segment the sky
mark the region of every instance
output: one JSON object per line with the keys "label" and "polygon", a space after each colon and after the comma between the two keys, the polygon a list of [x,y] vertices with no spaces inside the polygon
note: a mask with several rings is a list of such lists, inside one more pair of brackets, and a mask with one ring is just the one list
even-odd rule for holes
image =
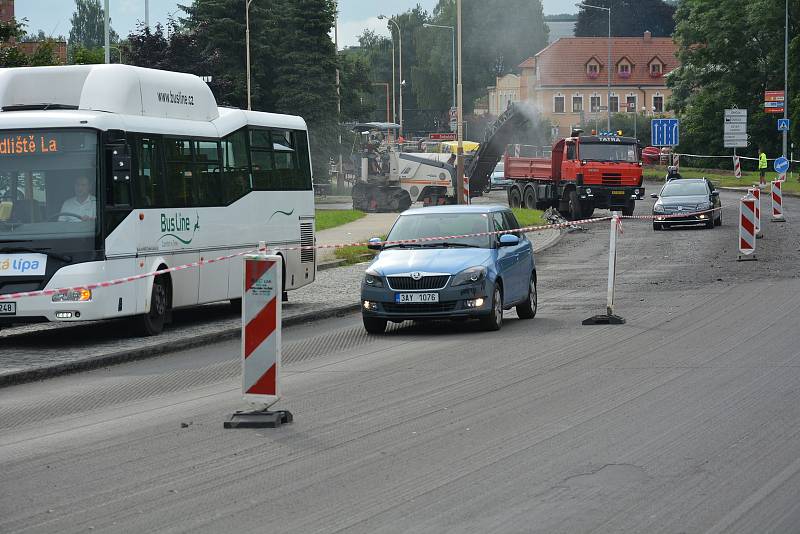
{"label": "sky", "polygon": [[[371,29],[382,35],[389,35],[385,21],[378,20],[377,15],[384,14],[388,16],[400,13],[419,5],[429,12],[435,7],[438,0],[339,0],[339,48],[357,44],[357,37],[366,29]],[[18,19],[28,18],[28,31],[33,34],[40,29],[49,35],[57,36],[61,35],[68,36],[70,28],[70,19],[75,7],[74,0],[15,0],[15,14]],[[137,21],[144,21],[145,0],[109,0],[109,9],[113,27],[120,36],[126,36],[136,27]],[[182,14],[177,5],[189,3],[193,0],[149,0],[149,7],[151,27],[157,22],[166,23],[169,13]],[[577,11],[574,0],[543,0],[544,14],[573,13]]]}

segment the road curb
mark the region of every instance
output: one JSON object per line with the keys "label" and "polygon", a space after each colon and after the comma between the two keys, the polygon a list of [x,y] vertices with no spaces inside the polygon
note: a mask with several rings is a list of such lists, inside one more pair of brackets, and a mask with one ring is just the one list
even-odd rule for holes
{"label": "road curb", "polygon": [[[236,327],[207,333],[188,339],[170,341],[154,347],[146,347],[135,349],[130,349],[86,359],[49,366],[30,369],[0,375],[0,388],[78,372],[91,370],[136,360],[145,359],[174,351],[189,349],[239,337],[241,333],[241,327]],[[284,328],[311,321],[345,315],[360,310],[359,302],[348,305],[340,306],[319,311],[306,312],[284,318],[282,324]]]}
{"label": "road curb", "polygon": [[534,254],[538,254],[543,252],[553,247],[558,244],[566,233],[569,233],[559,229],[557,236],[552,239],[537,250],[534,245]]}

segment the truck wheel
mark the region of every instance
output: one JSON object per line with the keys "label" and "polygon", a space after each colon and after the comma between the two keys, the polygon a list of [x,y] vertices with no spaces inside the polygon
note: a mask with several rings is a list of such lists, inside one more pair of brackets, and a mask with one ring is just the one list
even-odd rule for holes
{"label": "truck wheel", "polygon": [[580,220],[582,216],[581,208],[581,204],[579,200],[577,192],[573,190],[574,191],[570,191],[568,203],[569,207],[569,215],[571,220]]}
{"label": "truck wheel", "polygon": [[510,188],[508,194],[509,206],[513,208],[517,208],[521,207],[522,198],[520,189],[516,185],[515,187]]}
{"label": "truck wheel", "polygon": [[634,213],[635,208],[635,204],[633,200],[629,200],[626,204],[622,209],[622,215],[625,216],[632,216]]}
{"label": "truck wheel", "polygon": [[536,193],[533,187],[528,186],[524,192],[524,204],[525,208],[530,209],[536,209],[537,202],[536,197]]}

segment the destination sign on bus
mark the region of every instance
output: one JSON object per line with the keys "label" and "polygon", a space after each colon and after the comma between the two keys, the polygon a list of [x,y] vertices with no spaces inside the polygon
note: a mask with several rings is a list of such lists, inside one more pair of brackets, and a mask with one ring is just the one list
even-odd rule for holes
{"label": "destination sign on bus", "polygon": [[20,134],[15,136],[6,136],[0,138],[0,155],[27,155],[53,153],[58,152],[58,143],[56,138],[48,135],[34,134]]}

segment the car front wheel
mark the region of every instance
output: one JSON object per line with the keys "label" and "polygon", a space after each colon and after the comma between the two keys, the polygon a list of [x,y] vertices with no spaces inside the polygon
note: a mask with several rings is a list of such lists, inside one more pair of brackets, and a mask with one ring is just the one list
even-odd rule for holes
{"label": "car front wheel", "polygon": [[516,306],[517,316],[522,319],[531,319],[535,317],[538,306],[538,299],[536,283],[534,275],[532,274],[529,287],[528,297],[526,301]]}
{"label": "car front wheel", "polygon": [[385,319],[370,317],[362,316],[363,322],[364,327],[367,332],[371,334],[381,334],[385,333],[386,326],[388,321]]}
{"label": "car front wheel", "polygon": [[502,295],[499,286],[495,285],[492,301],[492,311],[488,314],[482,317],[481,318],[481,325],[485,331],[496,331],[501,329],[503,321],[503,314]]}

